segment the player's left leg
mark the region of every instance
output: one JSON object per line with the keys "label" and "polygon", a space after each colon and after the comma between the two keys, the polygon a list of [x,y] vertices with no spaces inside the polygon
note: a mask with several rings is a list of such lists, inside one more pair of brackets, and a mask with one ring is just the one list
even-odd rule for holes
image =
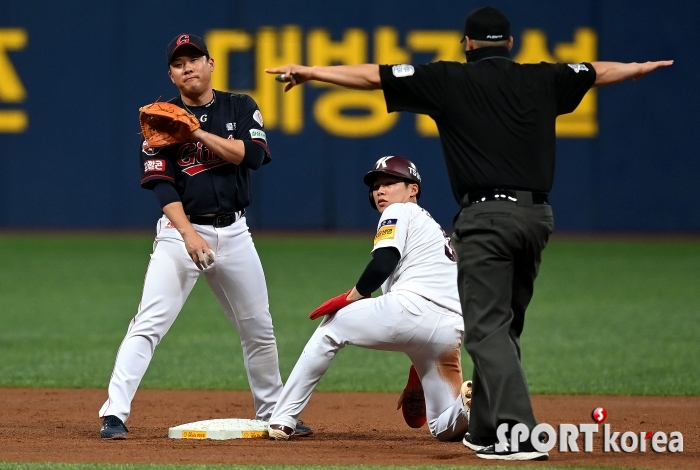
{"label": "player's left leg", "polygon": [[422,346],[406,351],[420,377],[425,397],[427,418],[430,431],[433,436],[442,441],[450,441],[461,440],[468,429],[469,417],[460,393],[463,382],[460,347],[463,339],[463,319],[459,316],[427,301],[422,308],[429,310],[435,310],[437,314],[427,314],[423,327],[433,327],[433,332],[429,341]]}
{"label": "player's left leg", "polygon": [[126,423],[131,411],[131,404],[140,383],[146,372],[157,346],[173,324],[196,281],[200,273],[188,255],[181,237],[177,233],[175,229],[164,228],[168,218],[163,217],[158,225],[158,232],[144,281],[143,290],[137,313],[130,323],[126,335],[119,348],[108,388],[108,398],[98,413],[100,417],[115,416]]}
{"label": "player's left leg", "polygon": [[[417,366],[428,379],[426,394],[431,393],[429,418],[441,439],[449,440],[456,437],[463,428],[466,433],[467,419],[463,409],[457,406],[455,400],[461,385],[461,367],[453,362],[459,358],[446,352],[457,349],[457,353],[462,340],[463,320],[458,314],[445,311],[436,306],[432,309],[426,307],[427,300],[414,294],[391,292],[376,298],[360,300],[323,319],[321,324],[310,338],[285,385],[270,422],[292,428],[310,399],[311,394],[339,350],[349,345],[378,350],[403,352],[416,357]],[[454,417],[451,419],[446,409],[454,407]],[[452,381],[456,386],[456,395],[452,390]],[[432,374],[438,374],[432,381]]]}
{"label": "player's left leg", "polygon": [[244,217],[227,228],[211,228],[217,232],[217,244],[211,248],[216,252],[216,260],[213,267],[205,271],[207,281],[225,312],[239,333],[244,357],[244,362],[256,412],[256,419],[268,420],[282,390],[282,383],[279,371],[278,354],[269,307],[268,294],[262,266]]}
{"label": "player's left leg", "polygon": [[293,428],[310,399],[314,389],[330,365],[338,351],[349,344],[381,350],[401,351],[406,342],[410,341],[411,331],[415,329],[415,317],[404,310],[396,295],[388,294],[375,298],[359,300],[331,315],[324,317],[321,323],[307,343],[284,386],[281,396],[269,423]]}

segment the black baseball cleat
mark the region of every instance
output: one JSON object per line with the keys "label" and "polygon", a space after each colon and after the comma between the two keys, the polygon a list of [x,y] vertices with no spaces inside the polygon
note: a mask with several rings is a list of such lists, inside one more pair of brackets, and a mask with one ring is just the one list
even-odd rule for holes
{"label": "black baseball cleat", "polygon": [[105,439],[117,440],[126,439],[128,430],[124,423],[116,416],[111,415],[105,417],[100,431],[100,438]]}
{"label": "black baseball cleat", "polygon": [[537,451],[532,445],[528,445],[528,443],[520,443],[519,450],[517,451],[510,450],[509,444],[506,444],[504,451],[496,451],[495,444],[476,451],[476,456],[483,459],[494,460],[523,461],[533,460],[538,461],[548,460],[549,454],[546,452]]}
{"label": "black baseball cleat", "polygon": [[314,433],[313,432],[312,428],[306,425],[300,420],[299,420],[296,425],[294,435],[298,437],[306,437],[310,436]]}
{"label": "black baseball cleat", "polygon": [[489,447],[478,438],[474,436],[467,432],[464,437],[462,441],[463,445],[471,450],[477,451],[481,450],[487,447]]}

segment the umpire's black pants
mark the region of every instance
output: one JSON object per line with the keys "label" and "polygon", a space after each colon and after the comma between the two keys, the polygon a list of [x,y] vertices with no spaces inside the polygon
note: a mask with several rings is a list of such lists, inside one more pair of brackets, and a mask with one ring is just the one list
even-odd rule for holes
{"label": "umpire's black pants", "polygon": [[473,361],[473,393],[469,433],[488,445],[496,441],[496,428],[503,423],[514,424],[523,423],[531,429],[536,425],[526,380],[520,361],[520,336],[523,330],[525,311],[532,297],[534,282],[538,272],[542,253],[553,230],[553,217],[551,207],[545,204],[532,204],[531,194],[518,191],[518,203],[506,201],[490,201],[473,204],[465,203],[455,223],[453,238],[458,260],[458,287],[465,325],[465,347]]}

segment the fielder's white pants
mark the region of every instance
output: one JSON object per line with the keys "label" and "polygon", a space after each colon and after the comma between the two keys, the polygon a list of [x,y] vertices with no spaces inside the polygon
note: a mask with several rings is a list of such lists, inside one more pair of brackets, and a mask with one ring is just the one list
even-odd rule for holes
{"label": "fielder's white pants", "polygon": [[99,412],[100,417],[115,415],[123,421],[128,419],[133,398],[153,356],[156,347],[174,322],[199,276],[202,272],[224,311],[240,335],[248,381],[253,395],[256,419],[268,420],[282,389],[277,349],[269,307],[266,283],[261,263],[244,217],[228,227],[220,228],[194,224],[196,230],[216,253],[215,264],[203,271],[198,269],[186,251],[182,237],[165,216],[159,220],[154,248],[145,278],[142,298],[136,315],[131,321],[126,335],[119,349],[108,389],[109,397]]}
{"label": "fielder's white pants", "polygon": [[294,428],[315,387],[330,365],[337,352],[348,344],[370,349],[403,352],[410,358],[420,378],[424,389],[428,422],[431,434],[440,440],[447,441],[461,439],[468,429],[468,416],[459,393],[463,382],[460,361],[460,349],[464,333],[462,316],[443,308],[413,293],[402,291],[388,293],[376,298],[359,300],[340,310],[334,315],[326,316],[308,342],[287,381],[269,423],[278,424]]}

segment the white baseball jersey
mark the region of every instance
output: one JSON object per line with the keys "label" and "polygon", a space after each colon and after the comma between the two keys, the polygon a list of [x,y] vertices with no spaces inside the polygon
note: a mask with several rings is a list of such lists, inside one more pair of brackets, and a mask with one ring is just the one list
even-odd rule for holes
{"label": "white baseball jersey", "polygon": [[386,247],[393,247],[399,251],[401,258],[397,267],[382,286],[382,292],[399,291],[408,291],[419,295],[446,309],[462,314],[456,285],[457,273],[456,258],[449,238],[437,223],[426,210],[413,203],[394,203],[387,207],[382,214],[379,222],[373,250]]}
{"label": "white baseball jersey", "polygon": [[395,247],[400,253],[401,257],[397,267],[382,287],[383,295],[375,298],[361,299],[324,318],[321,324],[309,340],[285,385],[269,423],[293,427],[308,402],[315,387],[339,350],[348,345],[378,350],[403,352],[409,357],[421,380],[425,394],[427,419],[431,434],[440,440],[449,441],[461,438],[468,429],[469,413],[462,402],[460,391],[463,379],[460,360],[460,349],[463,339],[464,329],[457,289],[457,271],[454,254],[449,241],[440,227],[427,212],[414,203],[394,203],[386,208],[381,217],[374,245],[375,250],[382,247]]}

